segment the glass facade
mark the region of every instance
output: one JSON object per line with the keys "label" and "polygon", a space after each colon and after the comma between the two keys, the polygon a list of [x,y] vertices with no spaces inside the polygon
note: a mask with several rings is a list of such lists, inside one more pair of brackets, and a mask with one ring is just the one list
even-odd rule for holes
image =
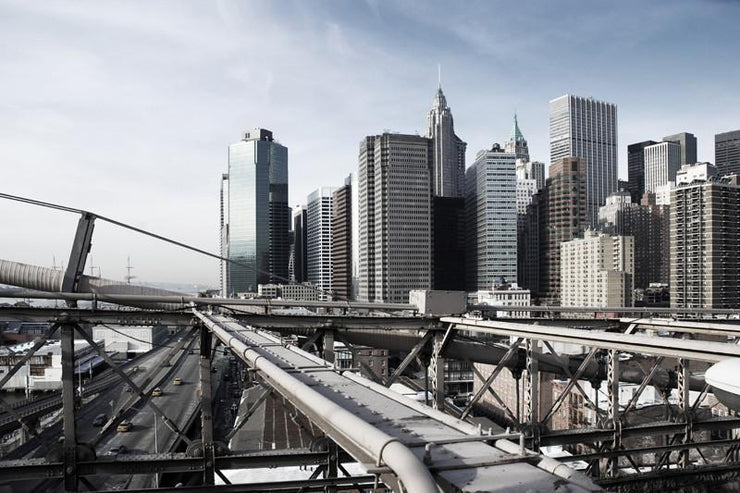
{"label": "glass facade", "polygon": [[229,234],[228,241],[228,258],[245,265],[228,264],[227,294],[231,296],[241,293],[256,293],[258,284],[274,281],[276,277],[287,278],[289,243],[289,209],[287,203],[288,154],[287,148],[273,141],[271,132],[263,129],[257,129],[246,134],[244,139],[229,146],[228,213]]}

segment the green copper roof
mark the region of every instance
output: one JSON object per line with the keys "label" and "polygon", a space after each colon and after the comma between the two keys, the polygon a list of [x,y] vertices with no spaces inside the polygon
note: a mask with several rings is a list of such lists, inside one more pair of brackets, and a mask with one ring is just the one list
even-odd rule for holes
{"label": "green copper roof", "polygon": [[511,140],[516,141],[525,140],[523,135],[520,130],[518,126],[518,122],[516,112],[514,115],[514,119],[512,131],[511,136]]}

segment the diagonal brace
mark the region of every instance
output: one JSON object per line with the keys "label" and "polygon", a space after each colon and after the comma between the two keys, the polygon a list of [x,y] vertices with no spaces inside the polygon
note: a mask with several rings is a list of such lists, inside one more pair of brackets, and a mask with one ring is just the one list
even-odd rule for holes
{"label": "diagonal brace", "polygon": [[543,424],[548,422],[557,411],[578,381],[585,371],[588,365],[594,357],[598,349],[597,347],[593,347],[585,359],[581,363],[576,372],[570,379],[566,387],[553,404],[549,411],[542,421]]}
{"label": "diagonal brace", "polygon": [[659,356],[655,361],[649,373],[645,377],[625,408],[622,414],[626,414],[633,409],[637,402],[641,394],[652,379],[656,372],[660,366],[664,359],[664,356]]}
{"label": "diagonal brace", "polygon": [[105,351],[98,347],[87,333],[83,331],[77,331],[106,362],[111,368],[116,373],[134,390],[138,393],[141,398],[145,399],[146,404],[157,414],[171,430],[175,433],[189,446],[192,442],[177,426],[174,422],[170,420],[158,406],[143,392],[123,370],[121,370]]}
{"label": "diagonal brace", "polygon": [[426,332],[422,339],[416,344],[404,359],[399,366],[389,378],[386,382],[386,387],[390,387],[394,381],[398,378],[413,360],[429,342],[435,334],[432,330]]}
{"label": "diagonal brace", "polygon": [[486,391],[486,389],[490,386],[513,356],[518,353],[519,346],[523,339],[524,338],[519,337],[514,342],[491,374],[468,404],[461,415],[460,419],[464,420]]}
{"label": "diagonal brace", "polygon": [[249,408],[241,421],[239,421],[225,437],[226,441],[230,441],[242,427],[271,393],[271,389],[265,389],[263,392],[257,399]]}

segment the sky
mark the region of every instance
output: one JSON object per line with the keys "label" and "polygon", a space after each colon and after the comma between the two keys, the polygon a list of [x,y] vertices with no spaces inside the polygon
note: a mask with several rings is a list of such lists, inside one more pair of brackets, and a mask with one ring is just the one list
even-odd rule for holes
{"label": "sky", "polygon": [[[507,140],[515,111],[534,160],[548,162],[548,101],[567,93],[592,97],[618,105],[619,175],[626,180],[626,145],[688,130],[697,136],[699,161],[714,161],[713,134],[740,128],[740,1],[463,1],[188,1],[54,1],[0,0],[0,192],[85,209],[218,254],[219,246],[219,191],[221,174],[227,172],[227,148],[250,128],[265,127],[289,150],[289,205],[305,204],[306,196],[320,186],[340,186],[347,175],[357,170],[358,144],[363,137],[389,131],[424,134],[441,67],[441,84],[454,116],[456,133],[468,143],[467,163],[471,165],[477,151]],[[98,221],[93,239],[92,264],[103,277],[123,279],[129,257],[136,280],[218,285],[218,262]],[[67,263],[78,216],[0,199],[0,258],[52,267]]]}

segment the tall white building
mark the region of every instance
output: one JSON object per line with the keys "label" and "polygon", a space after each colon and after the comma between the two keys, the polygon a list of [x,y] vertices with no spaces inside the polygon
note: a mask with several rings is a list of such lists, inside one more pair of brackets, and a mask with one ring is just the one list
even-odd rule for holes
{"label": "tall white building", "polygon": [[466,185],[465,210],[467,230],[466,239],[467,248],[466,267],[468,291],[484,290],[495,284],[498,278],[502,277],[511,283],[517,280],[517,187],[515,154],[504,152],[498,144],[494,144],[491,150],[479,152],[474,163],[466,172]]}
{"label": "tall white building", "polygon": [[617,168],[617,108],[615,104],[579,96],[565,95],[550,101],[550,156],[553,163],[565,157],[580,157],[585,159],[587,167],[587,215],[591,227],[598,225],[598,208],[604,204],[607,196],[618,189]]}
{"label": "tall white building", "polygon": [[634,268],[634,238],[630,236],[612,236],[587,230],[582,237],[561,243],[561,306],[582,307],[617,307],[632,306],[632,299]]}
{"label": "tall white building", "polygon": [[332,206],[333,200],[332,195],[337,187],[321,187],[307,196],[307,265],[308,281],[327,293],[332,291]]}
{"label": "tall white building", "polygon": [[676,175],[681,165],[681,145],[674,142],[662,142],[648,146],[644,148],[644,179],[646,192],[655,192],[657,187],[666,185],[669,182],[675,182]]}
{"label": "tall white building", "polygon": [[359,249],[359,301],[408,302],[410,289],[430,289],[432,284],[432,139],[411,135],[385,133],[377,136],[368,136],[360,144],[358,183]]}
{"label": "tall white building", "polygon": [[466,143],[454,134],[454,123],[452,113],[440,86],[434,98],[432,107],[427,118],[428,123],[427,138],[432,139],[433,149],[432,153],[433,167],[432,184],[434,196],[453,197],[461,197],[463,193],[464,183]]}

